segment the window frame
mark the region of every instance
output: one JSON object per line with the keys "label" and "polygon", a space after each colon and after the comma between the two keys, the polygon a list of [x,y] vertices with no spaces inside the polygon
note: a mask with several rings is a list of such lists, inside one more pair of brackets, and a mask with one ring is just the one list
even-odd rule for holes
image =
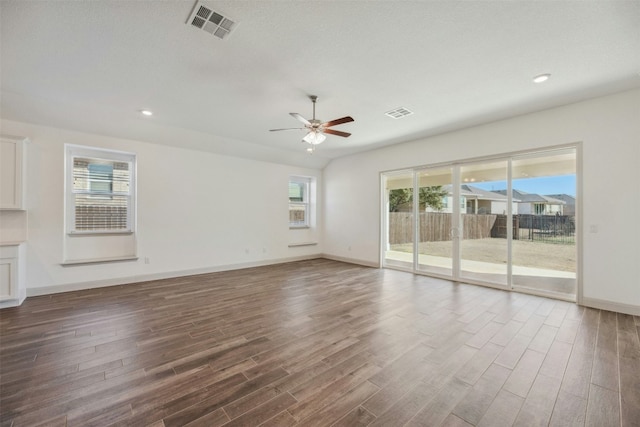
{"label": "window frame", "polygon": [[[137,157],[135,153],[93,147],[65,144],[65,231],[68,236],[91,235],[118,235],[135,233],[136,223],[136,193]],[[111,192],[86,190],[82,191],[74,190],[74,161],[77,158],[93,159],[108,162],[129,163],[129,193],[113,192],[113,181],[111,181]],[[118,229],[80,230],[76,229],[76,198],[78,194],[94,195],[96,199],[102,199],[114,197],[125,197],[127,204],[126,228]]]}
{"label": "window frame", "polygon": [[292,201],[289,196],[289,216],[292,207],[302,207],[304,211],[304,222],[292,222],[289,218],[289,229],[299,229],[310,228],[311,221],[310,220],[310,200],[311,178],[298,176],[290,176],[288,182],[288,189],[292,184],[303,185],[303,190],[302,201]]}

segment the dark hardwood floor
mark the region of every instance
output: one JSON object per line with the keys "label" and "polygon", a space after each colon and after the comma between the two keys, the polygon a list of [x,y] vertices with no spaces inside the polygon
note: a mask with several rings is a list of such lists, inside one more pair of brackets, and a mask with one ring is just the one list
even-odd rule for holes
{"label": "dark hardwood floor", "polygon": [[326,260],[317,260],[29,298],[21,307],[0,310],[0,426],[244,426],[253,425],[276,426],[440,426],[538,426],[640,426],[640,318],[581,307],[566,302],[460,284],[389,270],[379,270]]}

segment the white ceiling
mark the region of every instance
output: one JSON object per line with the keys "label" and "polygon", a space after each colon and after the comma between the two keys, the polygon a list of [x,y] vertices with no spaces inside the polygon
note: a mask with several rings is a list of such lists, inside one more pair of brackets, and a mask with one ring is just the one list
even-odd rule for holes
{"label": "white ceiling", "polygon": [[[186,24],[196,0],[168,1],[13,1],[1,0],[1,113],[3,118],[151,142],[185,146],[253,158],[322,168],[330,159],[353,153],[640,86],[640,1],[207,1],[203,3],[239,22],[232,34],[222,41]],[[267,132],[270,128],[297,127],[289,111],[311,117],[309,94],[318,95],[317,116],[324,121],[351,115],[356,121],[335,128],[354,134],[348,139],[330,136],[311,157],[300,140],[304,132]],[[384,112],[402,106],[416,113],[398,121],[384,116]],[[551,79],[544,84],[532,84],[533,76],[551,72]],[[153,118],[145,118],[137,112],[144,107],[155,111]]]}

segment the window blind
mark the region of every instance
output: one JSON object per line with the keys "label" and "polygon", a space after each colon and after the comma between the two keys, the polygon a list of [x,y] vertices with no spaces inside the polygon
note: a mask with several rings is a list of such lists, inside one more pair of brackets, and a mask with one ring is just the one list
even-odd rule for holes
{"label": "window blind", "polygon": [[83,157],[73,157],[73,184],[72,191],[74,196],[75,216],[74,226],[76,231],[130,231],[131,179],[131,163],[111,160]]}

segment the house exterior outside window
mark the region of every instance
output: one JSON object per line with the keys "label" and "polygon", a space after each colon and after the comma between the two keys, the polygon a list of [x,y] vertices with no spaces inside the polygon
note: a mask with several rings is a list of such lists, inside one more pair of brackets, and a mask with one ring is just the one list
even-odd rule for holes
{"label": "house exterior outside window", "polygon": [[299,177],[291,176],[289,180],[289,228],[308,228],[310,225],[310,207],[310,178],[304,177]]}
{"label": "house exterior outside window", "polygon": [[67,230],[68,234],[88,233],[99,234],[122,233],[130,233],[134,232],[135,216],[135,155],[131,154],[78,146],[69,146],[67,152],[67,192],[66,197],[67,209],[66,216]]}

